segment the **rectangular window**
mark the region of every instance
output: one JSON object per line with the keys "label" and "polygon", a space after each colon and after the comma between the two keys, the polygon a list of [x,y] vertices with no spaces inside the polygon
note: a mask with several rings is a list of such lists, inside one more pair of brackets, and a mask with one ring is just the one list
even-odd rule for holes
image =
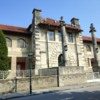
{"label": "rectangular window", "polygon": [[54,31],[48,31],[48,38],[50,41],[54,41],[55,40],[55,36]]}
{"label": "rectangular window", "polygon": [[71,42],[72,44],[73,40],[73,34],[72,33],[68,33],[68,42]]}
{"label": "rectangular window", "polygon": [[60,33],[58,30],[58,40],[61,41],[62,39],[61,31]]}

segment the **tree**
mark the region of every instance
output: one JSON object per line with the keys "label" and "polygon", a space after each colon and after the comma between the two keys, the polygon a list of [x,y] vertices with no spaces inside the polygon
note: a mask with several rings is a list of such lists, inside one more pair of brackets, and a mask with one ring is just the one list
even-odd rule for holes
{"label": "tree", "polygon": [[8,70],[9,66],[8,68],[8,51],[6,41],[6,39],[2,31],[0,31],[0,70]]}

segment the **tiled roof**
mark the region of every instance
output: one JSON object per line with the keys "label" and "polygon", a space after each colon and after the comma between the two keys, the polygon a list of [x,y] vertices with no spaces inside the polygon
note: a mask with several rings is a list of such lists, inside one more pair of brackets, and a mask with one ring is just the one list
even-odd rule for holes
{"label": "tiled roof", "polygon": [[[83,41],[85,41],[92,42],[92,38],[87,36],[83,36]],[[96,38],[97,42],[100,42],[100,38]]]}
{"label": "tiled roof", "polygon": [[[28,33],[27,28],[20,27],[7,25],[0,24],[0,30],[8,31],[22,33],[26,33],[27,34]],[[54,22],[54,20],[49,19],[45,19],[48,21],[45,22],[44,20],[43,24],[47,24],[59,26],[60,24],[58,21]],[[83,36],[83,41],[92,42],[92,38],[87,36]],[[74,26],[71,26],[67,24],[66,27],[68,27],[72,28]],[[96,38],[97,42],[100,42],[100,38]],[[74,28],[75,28],[76,27],[74,27]]]}
{"label": "tiled roof", "polygon": [[27,28],[25,28],[14,26],[6,25],[0,24],[0,30],[7,31],[17,32],[22,33],[28,33]]}
{"label": "tiled roof", "polygon": [[[46,18],[42,20],[40,24],[50,25],[55,26],[59,26],[60,24],[60,22],[49,18]],[[73,29],[82,30],[76,26],[71,25],[69,24],[65,24],[67,28]]]}

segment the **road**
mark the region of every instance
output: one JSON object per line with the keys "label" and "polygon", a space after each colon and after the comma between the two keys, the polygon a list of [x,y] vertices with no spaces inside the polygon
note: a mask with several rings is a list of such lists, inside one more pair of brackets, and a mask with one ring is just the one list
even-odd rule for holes
{"label": "road", "polygon": [[51,93],[43,94],[32,96],[18,98],[14,99],[16,98],[12,99],[9,100],[100,100],[100,86],[97,86],[93,87],[81,88],[79,89],[69,90],[57,92]]}

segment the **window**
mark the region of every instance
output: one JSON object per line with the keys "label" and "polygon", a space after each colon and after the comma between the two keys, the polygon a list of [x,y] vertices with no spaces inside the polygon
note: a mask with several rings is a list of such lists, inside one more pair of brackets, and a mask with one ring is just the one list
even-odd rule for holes
{"label": "window", "polygon": [[26,46],[26,43],[24,39],[18,39],[18,47],[23,48],[27,47]]}
{"label": "window", "polygon": [[54,41],[55,40],[55,36],[54,31],[48,31],[48,37],[50,41]]}
{"label": "window", "polygon": [[62,39],[61,31],[60,33],[58,30],[58,40],[61,41]]}
{"label": "window", "polygon": [[90,45],[86,45],[86,49],[87,51],[91,51],[91,46]]}
{"label": "window", "polygon": [[11,39],[7,37],[6,40],[6,42],[8,47],[12,47],[12,40]]}
{"label": "window", "polygon": [[68,42],[71,42],[72,44],[73,40],[73,34],[72,33],[68,33]]}

